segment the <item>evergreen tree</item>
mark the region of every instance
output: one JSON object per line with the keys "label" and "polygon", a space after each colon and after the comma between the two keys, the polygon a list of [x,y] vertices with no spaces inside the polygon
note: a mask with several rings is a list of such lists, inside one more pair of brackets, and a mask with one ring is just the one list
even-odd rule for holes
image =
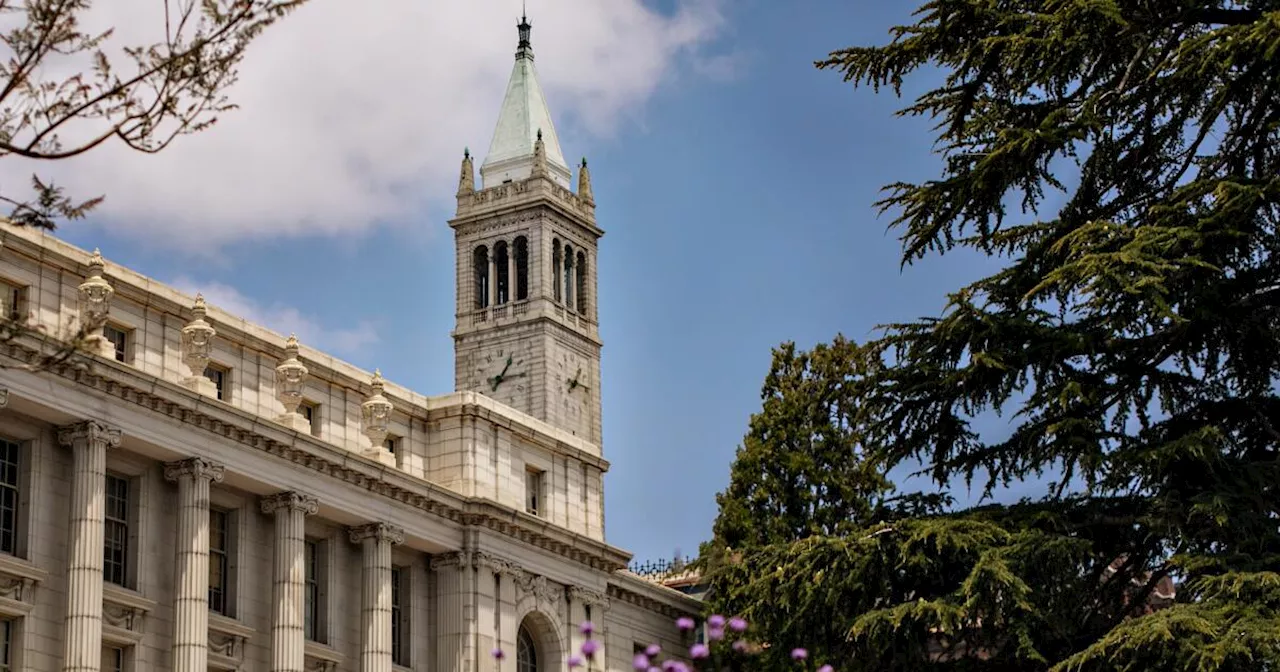
{"label": "evergreen tree", "polygon": [[[942,316],[887,326],[882,337],[848,351],[839,402],[860,454],[883,471],[920,459],[941,485],[976,479],[988,488],[1052,470],[1062,479],[1043,499],[1013,506],[906,517],[850,531],[824,524],[804,539],[770,541],[709,562],[717,607],[747,612],[778,650],[796,644],[813,628],[839,629],[847,639],[821,638],[824,654],[843,670],[1266,670],[1280,667],[1280,268],[1280,0],[932,0],[886,46],[845,49],[820,62],[857,86],[898,88],[917,68],[939,67],[947,79],[901,112],[936,117],[943,174],[926,184],[893,183],[881,203],[902,235],[904,266],[963,246],[1003,260],[1002,271],[953,292]],[[989,412],[1012,418],[1013,433],[997,439],[976,432],[973,419]],[[1171,577],[1179,582],[1176,604],[1147,614]],[[739,483],[728,491],[721,510],[737,517],[736,493],[752,491]],[[764,464],[792,448],[777,441],[761,451]],[[1050,191],[1063,193],[1062,206],[1047,207]]]}

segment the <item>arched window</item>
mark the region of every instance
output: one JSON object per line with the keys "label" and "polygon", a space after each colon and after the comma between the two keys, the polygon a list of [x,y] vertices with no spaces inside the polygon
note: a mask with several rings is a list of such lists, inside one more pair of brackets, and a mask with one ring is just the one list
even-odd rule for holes
{"label": "arched window", "polygon": [[510,281],[509,252],[507,243],[501,241],[494,244],[494,259],[496,274],[496,305],[506,304],[510,298]]}
{"label": "arched window", "polygon": [[566,307],[572,310],[575,304],[573,296],[575,283],[574,278],[574,259],[572,247],[566,244],[564,248],[563,265],[564,263],[564,277],[563,281],[564,289],[564,303]]}
{"label": "arched window", "polygon": [[516,658],[517,672],[538,672],[539,668],[536,644],[530,632],[525,626],[521,625],[518,631]]}
{"label": "arched window", "polygon": [[514,251],[516,275],[515,286],[515,300],[520,301],[528,299],[528,245],[527,240],[523,235],[516,238],[513,244]]}
{"label": "arched window", "polygon": [[475,309],[482,309],[488,307],[490,301],[489,292],[489,260],[488,249],[484,246],[478,246],[473,254]]}
{"label": "arched window", "polygon": [[587,265],[585,251],[579,251],[577,254],[576,268],[577,278],[576,288],[577,294],[577,312],[583,315],[587,314],[586,288],[587,284]]}
{"label": "arched window", "polygon": [[561,281],[561,275],[562,261],[560,244],[558,239],[553,239],[552,277],[551,282],[553,289],[553,297],[558,303],[561,299],[562,286]]}

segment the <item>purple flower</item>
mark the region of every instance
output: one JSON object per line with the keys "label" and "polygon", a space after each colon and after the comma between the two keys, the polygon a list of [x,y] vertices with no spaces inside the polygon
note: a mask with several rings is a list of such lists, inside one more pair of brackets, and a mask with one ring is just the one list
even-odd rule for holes
{"label": "purple flower", "polygon": [[687,617],[681,617],[676,620],[676,625],[680,630],[685,631],[693,630],[695,626],[694,619]]}
{"label": "purple flower", "polygon": [[595,632],[595,628],[594,624],[589,621],[584,621],[579,625],[579,630],[583,635],[590,636]]}
{"label": "purple flower", "polygon": [[581,652],[586,658],[591,659],[598,650],[600,644],[594,640],[587,639],[581,646]]}
{"label": "purple flower", "polygon": [[711,628],[722,629],[725,625],[725,619],[722,615],[715,614],[708,617],[706,623]]}
{"label": "purple flower", "polygon": [[817,672],[834,672],[834,667],[829,664],[825,664],[818,668]]}
{"label": "purple flower", "polygon": [[805,660],[808,656],[808,652],[803,648],[796,648],[791,651],[791,658],[798,661]]}
{"label": "purple flower", "polygon": [[744,640],[740,639],[733,642],[732,647],[733,650],[740,653],[745,652],[748,648],[748,643]]}
{"label": "purple flower", "polygon": [[494,648],[491,653],[492,657],[497,660],[504,660],[505,654],[502,649],[498,648]]}
{"label": "purple flower", "polygon": [[570,669],[574,669],[582,666],[583,662],[582,658],[578,656],[574,655],[569,657],[566,661],[567,667]]}
{"label": "purple flower", "polygon": [[747,629],[748,625],[746,620],[740,617],[734,617],[728,620],[728,628],[734,632],[743,632]]}
{"label": "purple flower", "polygon": [[690,668],[682,661],[675,661],[672,668],[672,672],[690,672]]}
{"label": "purple flower", "polygon": [[695,644],[689,649],[690,657],[694,659],[701,659],[709,657],[709,649],[707,645],[703,644]]}
{"label": "purple flower", "polygon": [[633,668],[636,670],[647,670],[650,666],[650,659],[643,653],[637,653],[633,659]]}
{"label": "purple flower", "polygon": [[645,655],[651,658],[656,657],[659,653],[661,651],[661,647],[655,643],[647,646],[644,650]]}
{"label": "purple flower", "polygon": [[725,631],[724,631],[723,627],[707,627],[706,634],[707,638],[712,641],[718,641],[724,638]]}

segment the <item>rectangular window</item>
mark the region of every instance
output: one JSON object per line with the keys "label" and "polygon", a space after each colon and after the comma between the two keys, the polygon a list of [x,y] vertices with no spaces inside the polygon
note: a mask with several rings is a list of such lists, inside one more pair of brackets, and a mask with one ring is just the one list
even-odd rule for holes
{"label": "rectangular window", "polygon": [[226,511],[210,508],[209,515],[209,582],[208,599],[209,609],[216,613],[230,616],[229,600],[230,566],[229,562],[230,540],[230,514]]}
{"label": "rectangular window", "polygon": [[221,401],[227,401],[227,389],[226,385],[229,371],[224,368],[211,364],[206,367],[204,374],[206,378],[213,382],[216,388],[216,398]]}
{"label": "rectangular window", "polygon": [[124,648],[110,645],[104,645],[102,649],[101,660],[101,668],[102,672],[125,672],[126,668],[126,652]]}
{"label": "rectangular window", "polygon": [[526,471],[526,511],[533,515],[541,515],[542,510],[543,488],[544,472],[531,468]]}
{"label": "rectangular window", "polygon": [[396,437],[388,436],[384,441],[384,446],[386,450],[394,455],[397,451],[397,446],[398,440]]}
{"label": "rectangular window", "polygon": [[391,602],[392,618],[391,629],[392,661],[395,665],[407,667],[409,663],[407,644],[408,636],[407,606],[404,602],[405,592],[404,576],[405,572],[404,568],[393,567],[391,571]]}
{"label": "rectangular window", "polygon": [[7,282],[0,281],[0,317],[14,321],[19,321],[26,317],[27,288]]}
{"label": "rectangular window", "polygon": [[307,540],[305,544],[305,582],[304,605],[304,635],[307,640],[321,642],[319,635],[320,629],[320,546],[318,542]]}
{"label": "rectangular window", "polygon": [[106,474],[104,549],[104,580],[115,585],[126,586],[128,565],[130,484],[128,479],[110,474]]}
{"label": "rectangular window", "polygon": [[0,621],[0,672],[8,672],[13,669],[13,644],[15,625],[13,621],[9,620]]}
{"label": "rectangular window", "polygon": [[21,487],[20,482],[21,444],[0,438],[0,552],[16,555],[18,550],[18,528]]}
{"label": "rectangular window", "polygon": [[107,324],[104,328],[103,332],[104,338],[113,345],[115,360],[122,363],[126,362],[128,358],[128,349],[130,338],[130,333],[123,329]]}
{"label": "rectangular window", "polygon": [[307,422],[310,426],[312,435],[316,436],[320,435],[319,426],[320,428],[319,417],[319,405],[315,403],[306,401],[302,401],[299,406],[298,412]]}

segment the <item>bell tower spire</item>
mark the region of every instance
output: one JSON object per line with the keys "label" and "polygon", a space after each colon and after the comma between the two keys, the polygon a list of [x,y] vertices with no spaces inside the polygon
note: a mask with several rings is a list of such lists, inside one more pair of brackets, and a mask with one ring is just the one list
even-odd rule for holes
{"label": "bell tower spire", "polygon": [[488,154],[480,167],[482,188],[527,178],[532,173],[537,135],[540,130],[544,139],[548,176],[567,190],[570,186],[572,174],[562,152],[546,99],[538,80],[531,42],[531,23],[523,13],[518,25],[518,42],[513,67]]}
{"label": "bell tower spire", "polygon": [[590,174],[580,166],[578,192],[571,190],[571,172],[564,159],[534,68],[528,18],[521,16],[515,62],[488,156],[480,167],[481,184],[472,184],[470,154],[464,154],[455,216],[449,223],[455,233],[457,273],[455,345],[455,389],[479,393],[582,439],[600,449],[601,438],[600,359],[601,348],[596,297],[598,240],[605,233],[597,226]]}

